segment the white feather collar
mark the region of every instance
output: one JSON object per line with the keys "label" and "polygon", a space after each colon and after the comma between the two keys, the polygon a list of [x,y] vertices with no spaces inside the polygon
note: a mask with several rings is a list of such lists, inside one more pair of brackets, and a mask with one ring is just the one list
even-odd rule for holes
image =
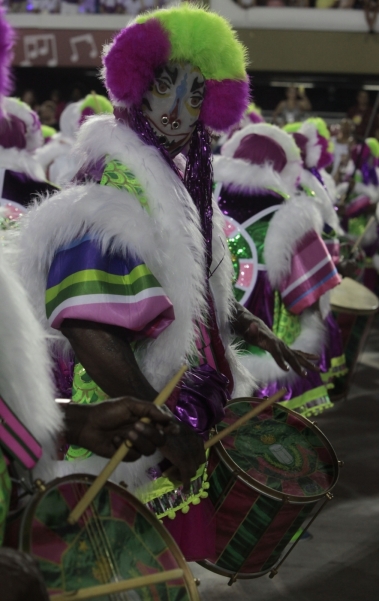
{"label": "white feather collar", "polygon": [[[206,313],[204,250],[197,212],[184,186],[167,165],[156,148],[145,145],[134,132],[111,116],[103,115],[90,118],[81,128],[76,149],[78,170],[83,164],[93,163],[106,156],[117,159],[130,168],[141,184],[148,200],[151,216],[146,212],[135,198],[126,192],[95,184],[68,187],[30,211],[23,223],[21,269],[28,290],[41,322],[48,328],[45,314],[44,297],[47,276],[54,254],[58,248],[87,231],[94,233],[104,247],[123,253],[132,250],[148,265],[173,303],[176,319],[157,339],[149,342],[138,360],[143,373],[156,389],[160,389],[194,350],[196,332],[193,324]],[[252,389],[251,380],[239,365],[231,346],[228,322],[230,314],[230,258],[226,256],[214,274],[211,282],[215,297],[221,335],[239,379],[239,394],[250,394]],[[214,233],[214,268],[225,254],[226,245],[220,217],[215,206]],[[60,333],[49,330],[62,345],[64,341]]]}
{"label": "white feather collar", "polygon": [[259,165],[251,164],[241,159],[237,159],[226,156],[216,155],[213,160],[214,176],[215,182],[221,183],[225,186],[233,185],[233,190],[252,193],[253,191],[272,189],[279,190],[288,194],[290,191],[286,189],[286,186],[279,173],[274,170],[270,163]]}

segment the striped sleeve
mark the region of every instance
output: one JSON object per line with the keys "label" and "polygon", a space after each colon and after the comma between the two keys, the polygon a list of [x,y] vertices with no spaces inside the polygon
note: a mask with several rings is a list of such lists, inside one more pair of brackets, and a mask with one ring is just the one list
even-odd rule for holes
{"label": "striped sleeve", "polygon": [[45,301],[48,321],[52,328],[59,329],[64,319],[79,319],[120,326],[153,338],[157,337],[175,318],[172,304],[157,280],[146,265],[137,257],[131,254],[125,258],[115,254],[103,253],[95,240],[87,236],[59,249],[54,258],[48,276]]}
{"label": "striped sleeve", "polygon": [[283,281],[281,286],[279,287],[284,304],[293,313],[298,314],[316,302],[324,293],[333,288],[340,283],[340,278],[332,259],[322,239],[315,231],[311,231],[304,236],[298,245],[292,258],[291,271],[290,275]]}

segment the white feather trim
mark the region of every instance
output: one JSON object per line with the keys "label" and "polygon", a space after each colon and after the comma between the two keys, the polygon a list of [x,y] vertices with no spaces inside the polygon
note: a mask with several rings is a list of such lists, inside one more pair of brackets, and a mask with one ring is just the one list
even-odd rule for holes
{"label": "white feather trim", "polygon": [[329,173],[324,169],[320,169],[320,173],[329,196],[333,205],[336,204],[337,200],[337,192],[336,183],[332,175]]}
{"label": "white feather trim", "polygon": [[308,168],[317,167],[319,160],[321,156],[321,147],[318,140],[318,133],[317,129],[315,125],[309,122],[304,122],[300,128],[299,132],[307,138],[306,149],[305,163]]}
{"label": "white feather trim", "polygon": [[[128,250],[134,252],[149,266],[173,304],[176,320],[155,340],[149,341],[137,359],[145,376],[156,389],[160,389],[194,350],[196,334],[194,323],[206,314],[204,251],[197,212],[192,201],[184,187],[162,158],[156,148],[145,145],[130,129],[116,121],[112,116],[98,116],[88,120],[80,130],[77,150],[78,170],[83,163],[95,162],[102,157],[116,158],[129,167],[139,180],[145,192],[151,212],[150,217],[133,196],[113,188],[91,184],[70,187],[46,200],[27,215],[23,225],[21,269],[30,297],[33,301],[40,321],[61,346],[65,346],[64,337],[58,332],[49,329],[46,321],[44,297],[47,276],[54,254],[58,248],[86,232],[94,233],[104,247],[125,254]],[[226,259],[215,272],[211,282],[222,295],[230,287],[229,268]],[[216,298],[223,337],[228,337],[223,301]],[[222,243],[223,232],[221,223],[214,228],[215,248],[220,247],[224,253],[228,245]],[[226,281],[218,281],[223,278],[224,270],[228,273]],[[214,265],[219,255],[216,251]]]}
{"label": "white feather trim", "polygon": [[43,447],[44,454],[37,469],[45,471],[55,453],[55,439],[62,426],[62,415],[54,399],[54,389],[50,376],[50,362],[43,330],[35,318],[28,302],[26,294],[3,252],[0,247],[0,287],[1,291],[0,314],[0,393],[20,420],[31,432]]}
{"label": "white feather trim", "polygon": [[36,158],[35,155],[26,150],[21,150],[14,148],[5,149],[0,146],[0,167],[17,172],[23,173],[27,175],[32,179],[36,181],[44,181],[45,177],[44,170]]}
{"label": "white feather trim", "polygon": [[343,231],[339,223],[338,217],[334,208],[330,197],[327,190],[323,187],[317,178],[307,170],[303,169],[300,182],[307,186],[315,193],[315,197],[310,197],[309,200],[314,201],[321,215],[324,222],[335,230],[338,235],[342,235]]}
{"label": "white feather trim", "polygon": [[4,108],[6,114],[14,115],[24,122],[26,129],[25,135],[26,139],[26,151],[33,151],[42,146],[44,142],[40,122],[37,114],[25,103],[15,98],[4,98]]}
{"label": "white feather trim", "polygon": [[[284,385],[293,383],[299,377],[292,368],[287,372],[283,371],[274,360],[267,352],[264,356],[259,356],[250,354],[241,356],[241,361],[247,369],[256,375],[262,387],[273,382],[279,382]],[[290,348],[309,353],[319,354],[325,342],[326,330],[317,312],[308,309],[304,311],[301,317],[301,332]]]}
{"label": "white feather trim", "polygon": [[297,180],[300,175],[301,165],[300,151],[297,146],[292,136],[287,133],[276,126],[263,123],[249,125],[234,133],[232,137],[225,143],[221,149],[221,155],[229,157],[233,157],[243,138],[249,135],[254,134],[269,137],[281,146],[285,153],[287,160],[287,164],[280,173],[281,179],[289,190],[294,190]]}
{"label": "white feather trim", "polygon": [[291,271],[291,261],[297,244],[304,237],[307,232],[314,230],[320,235],[323,228],[323,220],[319,211],[314,204],[311,203],[309,198],[304,195],[301,195],[283,204],[275,213],[270,223],[265,242],[264,256],[269,280],[273,288],[277,288],[283,280]]}
{"label": "white feather trim", "polygon": [[237,159],[226,156],[216,155],[213,160],[214,178],[215,182],[221,183],[226,186],[233,185],[233,189],[240,191],[252,192],[256,190],[276,189],[288,194],[289,192],[286,188],[280,174],[273,169],[270,163],[259,165],[251,164],[241,159]]}

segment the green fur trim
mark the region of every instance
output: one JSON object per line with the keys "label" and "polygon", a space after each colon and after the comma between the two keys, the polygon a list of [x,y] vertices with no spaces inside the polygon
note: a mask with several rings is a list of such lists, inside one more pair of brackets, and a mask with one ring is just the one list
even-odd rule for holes
{"label": "green fur trim", "polygon": [[322,118],[318,117],[311,117],[306,120],[307,123],[312,123],[316,128],[320,136],[328,140],[329,140],[331,136],[326,123]]}
{"label": "green fur trim", "polygon": [[102,114],[106,113],[111,114],[113,113],[113,109],[112,105],[108,99],[104,96],[96,94],[88,94],[80,106],[80,112],[83,112],[84,109],[89,108],[93,109],[95,114]]}
{"label": "green fur trim", "polygon": [[295,133],[299,131],[302,125],[302,122],[296,122],[292,123],[288,123],[285,125],[284,125],[282,129],[288,133],[291,134],[291,133]]}
{"label": "green fur trim", "polygon": [[246,113],[247,115],[253,112],[258,114],[261,115],[261,109],[254,103],[250,103],[247,108]]}
{"label": "green fur trim", "polygon": [[377,139],[373,138],[367,138],[365,142],[366,142],[366,144],[369,148],[372,154],[375,158],[378,158],[379,156],[379,142]]}
{"label": "green fur trim", "polygon": [[47,138],[51,137],[57,133],[57,130],[54,128],[50,126],[45,125],[41,125],[41,129],[43,137],[43,138]]}
{"label": "green fur trim", "polygon": [[189,62],[199,68],[205,78],[220,81],[225,79],[240,80],[246,80],[247,50],[238,40],[235,32],[224,18],[217,14],[189,4],[184,4],[179,7],[157,10],[137,17],[136,22],[143,23],[152,18],[158,19],[169,35],[172,50],[171,51],[170,60],[178,62]]}

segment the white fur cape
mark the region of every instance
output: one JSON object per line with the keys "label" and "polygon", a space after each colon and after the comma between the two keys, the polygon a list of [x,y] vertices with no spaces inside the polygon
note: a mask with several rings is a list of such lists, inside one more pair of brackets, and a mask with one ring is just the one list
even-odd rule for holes
{"label": "white fur cape", "polygon": [[[67,342],[59,332],[49,329],[46,318],[44,297],[48,272],[55,253],[62,246],[88,231],[96,236],[104,250],[109,249],[125,255],[131,251],[144,261],[158,280],[173,304],[176,320],[155,340],[149,340],[137,358],[141,370],[155,389],[160,390],[192,353],[195,347],[196,331],[193,323],[204,316],[206,312],[204,249],[197,211],[183,184],[167,165],[156,148],[147,146],[126,126],[107,115],[92,117],[80,129],[77,146],[77,167],[94,162],[106,156],[117,159],[130,168],[141,183],[148,200],[150,216],[141,206],[136,198],[124,191],[91,183],[69,187],[45,200],[29,212],[22,223],[20,268],[22,276],[40,322],[61,348],[67,347]],[[213,236],[214,246],[212,271],[219,264],[210,280],[221,335],[235,382],[233,397],[252,395],[254,380],[241,363],[233,346],[229,324],[233,296],[231,284],[233,271],[223,230],[223,216],[215,204]],[[86,470],[85,461],[72,468]]]}
{"label": "white fur cape", "polygon": [[[265,242],[264,255],[268,278],[273,288],[277,288],[283,279],[291,272],[291,262],[296,246],[306,233],[313,230],[321,235],[325,214],[331,219],[328,210],[328,206],[324,197],[316,202],[312,202],[310,198],[303,194],[292,197],[293,190],[286,187],[279,174],[268,164],[262,166],[252,165],[242,160],[226,156],[215,156],[214,161],[214,171],[215,181],[226,186],[233,185],[233,189],[249,194],[258,189],[276,188],[290,195],[291,199],[283,203],[275,213],[270,223]],[[272,357],[268,353],[259,356],[251,354],[243,355],[241,360],[246,368],[255,375],[261,385],[274,381],[291,382],[299,376],[291,369],[288,373],[281,370]],[[290,347],[312,353],[319,353],[325,340],[325,329],[319,316],[310,310],[306,310],[301,317],[301,334]]]}
{"label": "white fur cape", "polygon": [[[287,133],[276,126],[265,123],[251,124],[234,133],[228,141],[222,146],[221,155],[232,158],[245,137],[254,134],[264,136],[270,138],[282,148],[286,156],[287,162],[280,174],[281,182],[291,191],[294,189],[301,170],[301,163],[300,152],[292,136]],[[246,160],[245,163],[251,166],[251,163]]]}
{"label": "white fur cape", "polygon": [[332,200],[327,189],[323,187],[316,177],[306,169],[303,169],[301,176],[301,183],[306,185],[314,192],[315,196],[311,198],[319,210],[323,220],[326,224],[333,228],[338,235],[342,235],[343,231],[339,223],[336,211],[335,211]]}
{"label": "white fur cape", "polygon": [[0,313],[0,394],[20,420],[31,432],[43,448],[43,456],[35,471],[36,475],[40,471],[47,475],[49,460],[55,455],[54,440],[62,426],[61,412],[54,399],[54,390],[50,377],[50,365],[47,346],[43,330],[33,314],[25,292],[14,272],[3,250],[0,247],[0,288],[1,292]]}
{"label": "white fur cape", "polygon": [[234,190],[241,192],[251,193],[255,191],[264,190],[279,190],[286,194],[290,194],[292,192],[285,183],[278,172],[274,170],[270,162],[263,165],[252,164],[244,160],[227,156],[217,155],[213,159],[214,179],[216,183],[221,183],[226,187],[232,185]]}
{"label": "white fur cape", "polygon": [[34,154],[26,150],[21,150],[14,148],[5,149],[0,145],[0,168],[6,169],[26,174],[32,179],[36,181],[45,181],[45,174],[43,168],[37,160]]}

